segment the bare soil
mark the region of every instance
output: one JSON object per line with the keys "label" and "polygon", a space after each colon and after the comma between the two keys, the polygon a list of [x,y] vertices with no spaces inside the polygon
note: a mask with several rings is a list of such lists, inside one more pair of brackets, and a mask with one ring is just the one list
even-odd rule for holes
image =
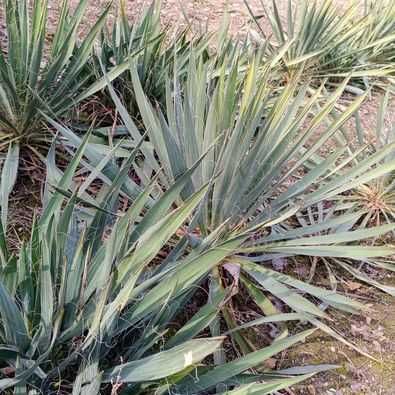
{"label": "bare soil", "polygon": [[[360,284],[360,288],[352,291],[352,296],[359,298],[369,307],[369,311],[361,316],[345,314],[338,312],[333,312],[334,326],[343,337],[354,344],[363,352],[369,354],[372,358],[367,357],[350,348],[329,336],[318,331],[303,344],[300,344],[286,352],[279,366],[311,365],[326,363],[338,365],[337,369],[316,376],[312,379],[295,387],[290,394],[311,395],[395,395],[395,309],[394,298]],[[394,277],[386,279],[394,283]]]}

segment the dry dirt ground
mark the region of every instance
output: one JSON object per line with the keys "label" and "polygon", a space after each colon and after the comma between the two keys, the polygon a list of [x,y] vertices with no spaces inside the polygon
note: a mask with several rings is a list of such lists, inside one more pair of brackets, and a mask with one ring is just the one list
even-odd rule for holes
{"label": "dry dirt ground", "polygon": [[[202,27],[208,26],[209,30],[214,31],[218,29],[225,10],[229,12],[232,18],[231,28],[232,34],[240,34],[245,32],[247,23],[249,19],[249,14],[244,0],[162,0],[162,23],[172,29],[185,27],[185,15],[192,22],[195,27],[199,25]],[[129,16],[133,18],[140,14],[144,8],[151,3],[151,0],[125,0]],[[250,7],[255,13],[262,14],[262,4],[270,9],[272,0],[247,0]],[[109,1],[107,0],[91,0],[91,16],[99,15],[104,10]],[[277,0],[277,5],[281,14],[285,15],[287,7],[288,0]],[[340,9],[345,8],[350,1],[344,0],[333,0],[334,4]],[[56,9],[60,0],[49,0],[50,6]],[[79,0],[71,0],[71,4],[76,4]],[[364,0],[356,0],[363,6]],[[292,4],[297,5],[298,2],[294,0]],[[114,1],[115,6],[119,1]]]}
{"label": "dry dirt ground", "polygon": [[[332,395],[366,394],[371,395],[395,395],[395,308],[394,299],[377,292],[359,282],[350,292],[369,305],[370,311],[362,316],[355,316],[336,314],[337,328],[347,339],[355,343],[364,351],[374,356],[376,360],[367,358],[319,332],[304,343],[274,360],[274,365],[280,368],[300,364],[333,363],[340,365],[339,369],[316,377],[308,383],[299,386],[288,392],[289,394]],[[226,9],[231,15],[231,35],[243,35],[250,29],[248,12],[243,0],[163,0],[162,15],[162,25],[174,32],[186,26],[185,15],[197,31],[207,28],[211,31],[217,31]],[[363,105],[360,111],[363,126],[368,130],[373,132],[377,118],[379,98],[376,93]],[[144,7],[151,2],[145,0],[125,0],[130,18],[138,17]],[[91,0],[86,23],[92,22],[103,10],[108,1],[102,0]],[[55,28],[57,12],[61,0],[49,0],[51,24],[49,28]],[[259,13],[261,2],[270,7],[271,0],[248,0],[253,11]],[[395,103],[392,102],[386,121],[388,126],[395,124]],[[380,274],[383,282],[395,284],[395,277]],[[287,0],[277,0],[282,13],[286,8]],[[348,1],[342,0],[333,0],[339,8],[344,7]],[[0,39],[2,38],[1,31],[4,27],[0,17]],[[73,7],[79,0],[70,0]],[[267,31],[268,27],[263,20],[263,28]]]}
{"label": "dry dirt ground", "polygon": [[[350,295],[359,299],[369,307],[369,311],[361,315],[351,315],[337,312],[333,314],[334,323],[331,323],[342,336],[353,343],[362,351],[374,357],[375,359],[368,358],[322,332],[318,331],[303,344],[298,345],[286,353],[278,366],[289,366],[328,363],[338,365],[339,368],[317,376],[310,381],[295,387],[290,394],[324,395],[395,395],[395,306],[393,297],[373,290],[361,284],[352,282]],[[388,277],[386,282],[395,284],[394,278]]]}

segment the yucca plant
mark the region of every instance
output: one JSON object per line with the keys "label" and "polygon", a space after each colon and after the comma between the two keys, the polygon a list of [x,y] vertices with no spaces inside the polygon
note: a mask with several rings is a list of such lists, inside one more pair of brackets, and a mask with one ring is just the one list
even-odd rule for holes
{"label": "yucca plant", "polygon": [[[130,58],[133,53],[133,59],[136,65],[141,83],[144,91],[147,96],[161,105],[165,105],[166,89],[166,82],[169,75],[176,74],[178,79],[182,79],[186,74],[191,53],[190,48],[194,48],[194,55],[212,64],[214,70],[221,61],[223,57],[235,50],[238,45],[232,42],[227,35],[228,29],[228,24],[225,17],[222,27],[217,35],[206,33],[195,35],[189,27],[181,32],[169,34],[167,27],[161,27],[160,13],[162,1],[153,0],[151,4],[137,20],[131,23],[128,19],[124,0],[119,3],[117,17],[110,31],[106,25],[102,30],[101,41],[91,65],[97,80],[91,89],[96,90],[96,85],[102,85],[103,67],[106,72],[117,73],[118,77],[113,81],[114,88],[127,106],[130,113],[138,115],[138,108],[134,95],[130,72]],[[86,90],[81,97],[87,97],[91,94],[91,90]],[[110,103],[112,98],[108,98]]]}
{"label": "yucca plant", "polygon": [[[289,0],[286,15],[281,16],[277,3],[273,0],[271,10],[261,1],[263,13],[259,15],[254,14],[248,4],[248,0],[244,0],[247,6],[260,34],[266,39],[269,39],[259,24],[262,17],[269,21],[272,32],[270,43],[267,47],[271,56],[281,48],[283,52],[283,66],[286,72],[287,78],[298,70],[303,67],[308,78],[315,77],[311,82],[315,82],[325,77],[329,79],[330,84],[338,84],[341,79],[351,75],[350,86],[363,79],[367,82],[368,76],[377,78],[390,75],[394,73],[392,50],[394,40],[392,15],[394,6],[388,5],[383,8],[384,18],[379,24],[373,5],[367,15],[361,15],[359,3],[355,2],[342,11],[330,0],[319,2],[315,1],[311,2],[305,1],[294,3]],[[379,13],[385,3],[381,1],[376,10]],[[354,92],[351,86],[346,88]]]}
{"label": "yucca plant", "polygon": [[356,23],[362,23],[364,27],[358,36],[354,40],[354,49],[350,48],[349,56],[354,58],[354,62],[361,64],[365,62],[380,64],[389,64],[395,61],[394,49],[395,43],[395,4],[391,1],[383,0],[377,1],[369,1],[365,2],[365,10],[363,18]]}
{"label": "yucca plant", "polygon": [[[374,85],[384,86],[393,85],[395,52],[395,6],[392,1],[382,0],[378,1],[366,2],[366,7],[365,14],[357,18],[350,28],[354,29],[360,27],[354,36],[349,38],[341,45],[330,51],[326,58],[321,63],[320,67],[328,77],[336,77],[336,74],[340,75],[345,75],[349,72],[355,76],[352,80],[353,84],[365,89],[374,83]],[[386,77],[385,79],[374,77]],[[353,88],[349,89],[353,92]]]}
{"label": "yucca plant", "polygon": [[[357,206],[366,209],[367,213],[363,221],[364,225],[371,223],[379,224],[386,223],[390,224],[395,222],[395,173],[391,171],[384,176],[360,186],[346,196],[346,201],[351,202]],[[375,135],[367,136],[367,132],[363,128],[358,113],[355,114],[356,120],[356,141],[359,143],[356,148],[357,149],[365,144],[365,140],[373,138],[373,143],[370,144],[370,150],[374,153],[378,152],[388,146],[391,146],[395,141],[395,125],[391,124],[387,126],[385,121],[387,116],[391,114],[388,109],[388,104],[393,98],[389,89],[382,97],[380,102],[375,131]],[[390,163],[395,157],[395,151],[391,150],[382,160],[383,165]],[[355,161],[360,161],[361,157],[357,156]]]}
{"label": "yucca plant", "polygon": [[[349,63],[356,69],[366,67],[365,65],[372,67],[379,66],[388,70],[387,78],[380,86],[393,86],[395,73],[393,66],[395,62],[395,5],[392,1],[380,0],[378,1],[371,1],[367,2],[367,7],[366,14],[361,20],[356,23],[364,24],[364,27],[348,48],[344,48],[341,60]],[[366,87],[370,80],[366,78],[361,78]]]}
{"label": "yucca plant", "polygon": [[[373,224],[379,225],[385,223],[390,224],[394,223],[395,217],[394,195],[395,189],[395,183],[394,172],[389,169],[388,173],[371,181],[365,183],[349,191],[344,195],[336,197],[335,200],[341,200],[344,204],[344,209],[352,211],[357,208],[366,210],[366,215],[364,215],[359,226],[363,227]],[[355,133],[343,133],[343,143],[348,145],[353,154],[353,163],[358,163],[366,157],[367,153],[371,155],[375,154],[389,146],[391,147],[395,140],[394,125],[387,122],[390,115],[389,104],[393,98],[390,88],[386,93],[382,95],[379,106],[376,126],[374,131],[364,129],[358,110],[354,115],[356,128]],[[394,153],[392,149],[386,156],[382,157],[380,163],[383,165],[390,163],[394,158]],[[306,167],[311,170],[319,164],[313,157]]]}
{"label": "yucca plant", "polygon": [[361,42],[360,46],[362,50],[369,51],[366,55],[368,62],[385,63],[395,62],[395,5],[392,1],[382,0],[369,2],[368,8],[366,15],[369,23],[364,30],[364,34],[361,38]]}
{"label": "yucca plant", "polygon": [[[128,74],[129,64],[128,60],[132,52],[139,51],[137,55],[140,79],[148,96],[160,100],[163,95],[163,75],[165,75],[173,57],[173,51],[179,51],[177,39],[168,47],[167,36],[161,27],[160,18],[161,1],[153,1],[150,6],[138,20],[131,24],[126,14],[125,1],[120,1],[117,17],[110,31],[106,25],[102,30],[100,44],[97,49],[96,55],[92,60],[92,68],[97,80],[102,76],[101,70],[103,66],[107,72],[116,65],[125,71],[114,81],[114,86],[122,97],[128,98],[130,112],[135,112],[135,104]],[[180,42],[185,40],[185,35]]]}
{"label": "yucca plant", "polygon": [[[362,245],[362,240],[375,238],[393,230],[395,225],[391,224],[368,228],[353,228],[366,214],[365,208],[343,213],[339,204],[330,203],[344,193],[394,170],[395,164],[393,160],[383,164],[382,159],[395,149],[392,143],[352,167],[354,155],[346,145],[334,145],[326,157],[319,151],[336,136],[339,130],[354,113],[365,97],[360,97],[317,136],[317,130],[334,110],[337,101],[347,84],[347,80],[333,93],[322,102],[322,87],[312,95],[307,93],[308,87],[298,90],[299,80],[292,80],[279,94],[273,95],[270,83],[272,62],[268,62],[263,69],[261,59],[252,61],[243,83],[239,82],[237,58],[230,68],[223,68],[215,81],[207,77],[207,67],[202,62],[190,65],[186,83],[173,85],[168,81],[166,113],[154,107],[145,96],[136,69],[132,73],[134,88],[147,135],[154,152],[141,158],[135,170],[143,184],[162,167],[166,176],[160,179],[160,185],[167,187],[189,167],[204,155],[200,165],[180,194],[181,201],[185,200],[203,185],[209,183],[210,187],[189,230],[195,240],[191,245],[186,238],[182,252],[217,234],[224,240],[240,236],[248,237],[238,250],[238,255],[227,259],[212,272],[211,291],[215,294],[233,278],[235,289],[244,289],[267,316],[280,313],[267,294],[284,302],[285,311],[294,311],[298,315],[289,318],[308,321],[337,337],[337,333],[323,322],[329,317],[322,306],[327,306],[353,312],[363,308],[361,304],[342,295],[335,290],[318,287],[276,271],[268,266],[272,262],[303,257],[334,258],[340,262],[347,260],[352,264],[380,257],[392,256],[395,247]],[[135,141],[140,132],[110,85],[110,91],[126,128]],[[238,324],[231,305],[227,305],[222,311],[229,328]],[[254,346],[235,334],[235,340],[242,352],[249,352]],[[317,165],[306,173],[304,169],[312,158],[318,159]],[[213,326],[211,331],[217,334],[218,327]],[[305,215],[311,223],[302,220]],[[320,301],[320,306],[315,305],[314,300]],[[386,291],[395,293],[389,286]],[[300,219],[299,224],[295,219],[296,214]]]}
{"label": "yucca plant", "polygon": [[15,182],[18,170],[19,157],[21,149],[29,150],[41,156],[41,151],[46,149],[50,140],[46,129],[42,127],[42,112],[57,116],[63,115],[75,105],[81,88],[85,86],[89,77],[85,67],[90,57],[95,40],[104,24],[108,8],[105,10],[82,40],[78,41],[78,32],[88,1],[82,0],[78,3],[74,13],[70,15],[70,5],[68,0],[62,2],[59,18],[55,32],[52,37],[48,37],[48,0],[33,0],[30,10],[28,0],[15,1],[5,0],[1,2],[6,18],[7,41],[0,51],[0,149],[3,161],[3,171],[1,181],[1,201],[3,228],[5,228],[7,212],[8,196]]}
{"label": "yucca plant", "polygon": [[155,185],[154,181],[123,211],[118,211],[121,188],[138,153],[138,148],[124,161],[110,187],[103,184],[93,203],[83,200],[83,192],[97,176],[94,170],[77,189],[73,176],[81,161],[89,139],[87,134],[65,172],[54,167],[52,147],[49,154],[45,209],[33,225],[30,239],[25,242],[16,257],[8,251],[4,232],[0,233],[1,250],[0,293],[0,388],[4,394],[8,389],[16,394],[51,393],[79,394],[120,393],[147,394],[205,394],[214,389],[214,393],[239,394],[269,394],[312,376],[315,371],[324,370],[329,366],[303,368],[298,370],[273,373],[250,370],[269,357],[306,338],[312,331],[308,330],[283,339],[244,357],[240,357],[220,367],[214,366],[209,356],[221,348],[226,337],[196,337],[212,323],[231,291],[228,287],[212,297],[198,301],[199,308],[176,327],[175,321],[197,289],[199,283],[215,265],[232,255],[244,238],[238,237],[223,242],[215,236],[191,252],[175,258],[172,253],[164,260],[159,253],[173,244],[178,249],[179,237],[175,236],[185,221],[189,222],[207,190],[206,185],[175,209],[171,207],[195,170],[197,164],[179,178],[149,210],[143,209]]}
{"label": "yucca plant", "polygon": [[86,0],[80,1],[73,15],[70,15],[70,6],[68,1],[63,1],[56,31],[48,46],[47,27],[48,23],[47,14],[47,0],[37,0],[33,2],[31,12],[28,6],[28,1],[24,0],[17,2],[5,0],[3,4],[6,17],[7,39],[7,47],[2,50],[0,58],[1,87],[1,147],[7,147],[11,143],[47,142],[39,125],[40,115],[39,109],[46,111],[48,105],[54,114],[58,115],[63,113],[73,105],[73,101],[87,77],[81,73],[89,57],[96,37],[104,23],[107,8],[81,43],[77,44],[77,32],[88,3]]}

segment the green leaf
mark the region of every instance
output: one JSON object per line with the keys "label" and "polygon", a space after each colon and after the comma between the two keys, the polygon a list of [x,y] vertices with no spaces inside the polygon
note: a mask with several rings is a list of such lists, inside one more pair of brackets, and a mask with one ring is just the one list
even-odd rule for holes
{"label": "green leaf", "polygon": [[167,348],[175,346],[185,341],[189,340],[200,333],[204,329],[210,325],[217,316],[226,295],[226,292],[221,290],[222,291],[217,292],[213,300],[209,300],[187,323],[183,325],[179,331],[167,342],[166,346]]}
{"label": "green leaf", "polygon": [[315,374],[307,374],[294,377],[285,377],[280,379],[274,380],[270,380],[266,383],[262,384],[256,383],[249,384],[241,386],[237,389],[221,393],[221,394],[226,395],[262,395],[275,393],[277,391],[291,387],[293,385],[305,380],[307,380]]}
{"label": "green leaf", "polygon": [[307,330],[297,335],[276,341],[271,345],[260,350],[251,353],[245,356],[217,367],[210,371],[198,377],[198,380],[189,380],[181,385],[178,391],[200,392],[211,388],[221,383],[238,374],[248,370],[261,363],[272,356],[290,347],[299,341],[303,341],[315,330]]}
{"label": "green leaf", "polygon": [[16,346],[19,352],[23,353],[30,342],[29,338],[23,317],[16,304],[4,286],[0,281],[0,313],[2,320],[2,325],[4,329],[5,335],[4,341],[11,345]]}
{"label": "green leaf", "polygon": [[1,176],[0,195],[1,215],[1,219],[3,231],[6,232],[7,226],[8,211],[8,207],[9,197],[12,191],[16,181],[19,163],[19,152],[20,148],[18,143],[10,143],[8,151],[5,161],[4,160]]}
{"label": "green leaf", "polygon": [[333,291],[318,287],[312,285],[284,274],[276,272],[265,267],[245,260],[239,261],[243,269],[250,275],[263,287],[282,300],[298,312],[306,312],[318,316],[324,316],[324,313],[307,300],[300,295],[288,289],[285,285],[290,286],[310,294],[335,307],[345,309],[343,310],[354,312],[365,308],[362,304]]}
{"label": "green leaf", "polygon": [[127,383],[150,381],[161,379],[175,374],[189,367],[197,364],[221,346],[224,338],[212,338],[210,339],[199,339],[186,342],[180,345],[145,358],[120,365],[110,370],[104,372],[103,381],[108,382],[118,379]]}

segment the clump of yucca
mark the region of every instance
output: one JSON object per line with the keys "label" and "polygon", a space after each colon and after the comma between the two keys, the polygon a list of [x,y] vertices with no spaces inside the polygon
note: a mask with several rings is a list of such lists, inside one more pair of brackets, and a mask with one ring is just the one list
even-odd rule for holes
{"label": "clump of yucca", "polygon": [[232,290],[226,289],[220,294],[201,302],[198,310],[189,316],[186,323],[175,328],[174,321],[198,289],[197,285],[214,266],[226,258],[241,242],[240,238],[204,246],[190,253],[164,258],[158,252],[167,249],[170,238],[177,251],[182,243],[175,235],[185,222],[189,222],[207,191],[206,185],[175,209],[171,207],[196,167],[182,175],[172,187],[153,203],[150,196],[154,183],[143,189],[124,213],[116,211],[120,197],[128,196],[123,187],[139,150],[135,149],[123,163],[110,185],[103,185],[96,199],[88,198],[85,192],[100,170],[94,167],[84,183],[77,188],[72,179],[82,159],[89,140],[89,133],[82,142],[64,173],[56,168],[50,151],[44,211],[33,225],[30,239],[25,242],[16,256],[10,252],[0,226],[0,337],[2,357],[0,375],[0,390],[14,389],[14,393],[55,392],[95,395],[109,388],[137,393],[205,393],[220,384],[226,391],[252,390],[264,393],[273,389],[281,389],[307,378],[324,367],[310,370],[308,374],[288,375],[278,378],[251,375],[250,370],[267,358],[306,338],[311,330],[281,340],[248,356],[238,358],[219,368],[213,365],[207,357],[221,349],[224,337],[209,337],[202,335],[218,314],[218,310]]}

